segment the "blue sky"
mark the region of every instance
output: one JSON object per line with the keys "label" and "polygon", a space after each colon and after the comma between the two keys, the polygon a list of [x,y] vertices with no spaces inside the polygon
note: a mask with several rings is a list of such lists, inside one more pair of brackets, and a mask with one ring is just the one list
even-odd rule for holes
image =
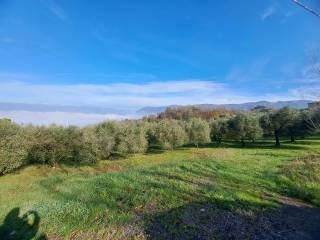
{"label": "blue sky", "polygon": [[[309,74],[308,70],[311,66],[320,63],[308,61],[311,53],[319,52],[320,44],[320,19],[293,4],[291,0],[242,1],[230,0],[219,1],[205,0],[141,0],[77,1],[31,0],[27,1],[9,0],[0,0],[0,102],[45,103],[59,105],[99,105],[131,109],[147,106],[158,106],[174,104],[211,103],[232,103],[261,100],[276,100],[309,99],[315,97],[311,94],[320,89],[316,77]],[[320,4],[318,0],[304,0],[303,2],[320,12]]]}

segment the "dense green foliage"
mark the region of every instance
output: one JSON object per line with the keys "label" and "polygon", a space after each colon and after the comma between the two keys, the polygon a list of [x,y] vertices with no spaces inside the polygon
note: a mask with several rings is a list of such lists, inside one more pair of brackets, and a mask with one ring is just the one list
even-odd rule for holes
{"label": "dense green foliage", "polygon": [[185,129],[185,128],[182,124],[182,123],[176,120],[168,119],[163,119],[156,124],[154,134],[156,142],[157,143],[159,144],[162,149],[167,149],[171,150],[183,145],[186,143],[187,139],[187,135]]}
{"label": "dense green foliage", "polygon": [[201,144],[210,143],[210,128],[208,122],[205,121],[199,118],[192,118],[189,120],[188,121],[186,126],[189,139],[189,143],[193,144],[198,147],[200,143]]}
{"label": "dense green foliage", "polygon": [[120,129],[116,137],[116,150],[120,153],[124,154],[133,153],[141,153],[146,151],[147,150],[148,142],[146,136],[147,129],[146,125],[142,122],[138,121],[127,121],[125,122],[121,122],[119,125],[119,129]]}
{"label": "dense green foliage", "polygon": [[210,134],[211,138],[213,141],[217,141],[220,145],[222,141],[222,140],[227,137],[229,129],[228,123],[228,119],[226,119],[222,118],[217,120],[213,119],[209,122],[210,128]]}
{"label": "dense green foliage", "polygon": [[191,144],[197,146],[215,141],[221,143],[223,139],[240,141],[244,145],[246,141],[254,141],[262,136],[262,132],[266,136],[273,136],[278,146],[280,145],[280,138],[290,138],[292,142],[298,137],[304,137],[320,128],[320,111],[296,110],[285,108],[277,110],[243,112],[200,110],[193,108],[172,108],[156,116],[138,120],[106,122],[82,128],[72,126],[64,127],[55,125],[47,126],[21,126],[6,119],[0,120],[0,176],[30,163],[37,163],[55,165],[60,163],[79,164],[91,164],[103,159],[107,159],[113,155],[121,155],[143,153],[151,146],[157,145],[161,148],[171,150],[186,144]]}
{"label": "dense green foliage", "polygon": [[259,124],[259,119],[255,116],[252,114],[250,115],[241,113],[230,119],[228,123],[229,129],[229,134],[233,139],[237,139],[240,140],[243,145],[245,145],[245,140],[250,140],[254,141],[258,138],[262,136],[262,129]]}
{"label": "dense green foliage", "polygon": [[280,137],[287,136],[289,135],[291,138],[292,142],[296,136],[303,136],[310,132],[312,129],[308,123],[306,118],[312,118],[318,114],[318,111],[314,112],[311,111],[306,115],[304,111],[299,111],[288,108],[283,108],[279,110],[271,112],[271,113],[263,115],[260,120],[260,123],[265,132],[265,134],[274,136],[277,146],[281,145],[280,144]]}
{"label": "dense green foliage", "polygon": [[26,163],[27,159],[27,143],[25,137],[26,137],[24,129],[18,125],[13,123],[7,119],[2,119],[0,122],[0,176],[22,166]]}
{"label": "dense green foliage", "polygon": [[232,110],[220,109],[208,109],[192,107],[169,107],[163,112],[158,115],[157,118],[162,119],[169,119],[184,120],[188,120],[192,118],[200,118],[204,120],[209,121],[210,119],[227,118],[232,117],[235,113],[236,112]]}

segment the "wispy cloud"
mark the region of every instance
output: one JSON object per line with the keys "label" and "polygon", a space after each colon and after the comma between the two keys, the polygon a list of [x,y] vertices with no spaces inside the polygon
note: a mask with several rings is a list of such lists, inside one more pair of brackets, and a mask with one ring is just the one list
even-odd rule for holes
{"label": "wispy cloud", "polygon": [[[9,102],[32,103],[58,105],[73,105],[80,106],[87,105],[126,109],[136,109],[146,106],[160,106],[176,104],[185,105],[190,104],[213,103],[238,103],[259,100],[267,100],[270,95],[267,90],[260,92],[253,92],[249,89],[236,87],[240,84],[245,86],[249,81],[260,79],[269,63],[270,58],[264,58],[245,68],[236,68],[232,69],[222,82],[210,79],[190,79],[162,81],[153,76],[150,80],[143,83],[129,83],[125,81],[125,78],[121,78],[117,81],[110,82],[111,79],[108,78],[109,83],[101,84],[57,84],[43,83],[43,79],[49,79],[44,76],[8,72],[0,73],[0,102]],[[278,90],[283,92],[282,93],[273,95],[275,99],[290,99],[297,96],[295,93],[299,91],[299,86],[307,83],[309,85],[319,83],[314,76],[310,77],[305,72],[305,76],[298,77],[289,81],[277,79],[277,82],[282,82],[287,86]],[[287,87],[289,83],[294,85],[292,85],[293,90]],[[271,88],[270,93],[275,92],[275,88]],[[289,89],[287,93],[283,93],[286,89]],[[304,71],[308,73],[308,68]]]}
{"label": "wispy cloud", "polygon": [[281,21],[281,25],[282,24],[288,23],[287,22],[289,19],[290,18],[296,14],[292,11],[289,11],[286,13],[285,14]]}
{"label": "wispy cloud", "polygon": [[66,13],[62,7],[54,0],[47,0],[45,1],[46,5],[51,12],[57,17],[61,20],[64,21],[68,18],[67,17]]}
{"label": "wispy cloud", "polygon": [[190,80],[178,81],[150,82],[142,84],[118,83],[105,84],[101,85],[97,84],[72,84],[68,85],[38,84],[31,84],[23,81],[5,82],[0,83],[0,101],[43,103],[65,105],[98,105],[118,107],[136,108],[148,105],[152,105],[157,106],[175,104],[183,104],[202,103],[208,100],[215,95],[221,95],[219,94],[227,88],[223,84],[210,81],[200,80],[194,80]]}
{"label": "wispy cloud", "polygon": [[251,81],[254,79],[259,79],[259,78],[264,72],[270,62],[271,59],[268,57],[264,58],[258,59],[253,63],[246,66],[239,66],[233,67],[229,73],[227,74],[226,79],[229,82],[242,82]]}
{"label": "wispy cloud", "polygon": [[[50,80],[43,83],[44,79],[53,79],[41,75],[17,73],[5,72],[0,73],[0,102],[32,103],[41,104],[60,105],[91,106],[100,106],[132,111],[145,106],[163,106],[176,104],[181,105],[209,103],[219,104],[226,103],[241,103],[250,101],[267,100],[287,100],[299,98],[305,95],[309,99],[315,91],[311,89],[319,89],[320,82],[314,76],[310,77],[307,73],[309,68],[305,69],[304,74],[290,81],[282,79],[277,79],[277,84],[281,82],[286,86],[280,89],[271,88],[260,91],[254,91],[249,87],[238,87],[245,86],[251,81],[260,79],[269,63],[270,58],[264,58],[245,68],[233,68],[225,78],[223,82],[210,79],[191,79],[162,81],[153,76],[148,81],[137,83],[129,83],[125,81],[125,77],[121,78],[117,81],[110,82],[109,77],[106,84],[50,84]],[[301,86],[307,90],[302,91]]]}
{"label": "wispy cloud", "polygon": [[260,15],[260,19],[263,21],[270,17],[276,13],[276,9],[275,5],[271,5],[267,7]]}

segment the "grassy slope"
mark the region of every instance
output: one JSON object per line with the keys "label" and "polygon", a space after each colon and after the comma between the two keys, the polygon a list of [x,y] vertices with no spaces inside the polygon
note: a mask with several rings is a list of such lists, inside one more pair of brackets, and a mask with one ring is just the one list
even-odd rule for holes
{"label": "grassy slope", "polygon": [[[135,235],[139,239],[143,239],[148,233],[153,231],[151,226],[155,218],[168,223],[168,231],[187,231],[191,229],[179,229],[180,225],[170,218],[176,218],[171,214],[163,214],[182,207],[206,203],[214,204],[219,208],[232,212],[243,213],[247,215],[279,206],[277,199],[281,196],[292,196],[320,205],[320,182],[318,178],[313,176],[307,176],[302,180],[303,169],[299,163],[293,161],[297,156],[320,153],[320,140],[306,140],[293,144],[283,144],[282,148],[278,149],[273,148],[271,143],[262,143],[244,148],[228,145],[219,148],[211,147],[197,149],[187,148],[169,152],[157,152],[141,155],[132,156],[124,160],[101,161],[98,166],[93,167],[87,166],[80,167],[62,166],[51,168],[44,166],[30,166],[15,174],[8,175],[0,178],[0,225],[10,210],[16,207],[20,207],[22,213],[31,210],[37,211],[41,219],[39,232],[43,232],[53,238],[60,238],[80,236],[84,239],[92,237],[94,233],[104,237],[109,236],[121,239]],[[297,171],[292,170],[292,166],[296,166]],[[188,224],[184,224],[183,228],[188,228]],[[190,228],[195,226],[191,223]]]}

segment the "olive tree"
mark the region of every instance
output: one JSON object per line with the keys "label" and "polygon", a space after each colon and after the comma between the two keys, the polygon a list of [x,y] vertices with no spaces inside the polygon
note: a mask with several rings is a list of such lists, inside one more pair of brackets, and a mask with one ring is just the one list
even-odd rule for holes
{"label": "olive tree", "polygon": [[199,118],[192,118],[187,122],[186,127],[187,131],[189,140],[189,143],[193,144],[197,147],[201,144],[209,143],[211,141],[210,138],[210,128],[208,122]]}
{"label": "olive tree", "polygon": [[240,140],[243,146],[245,145],[245,140],[251,140],[253,141],[262,135],[262,130],[259,124],[259,119],[256,117],[248,114],[240,113],[235,116],[228,121],[229,131],[229,136],[235,139]]}
{"label": "olive tree", "polygon": [[261,128],[259,120],[258,115],[251,114],[247,116],[247,123],[246,130],[247,134],[246,135],[247,139],[253,141],[251,142],[255,142],[255,140],[261,137],[262,137],[263,133],[263,129]]}
{"label": "olive tree", "polygon": [[86,144],[83,132],[80,128],[72,126],[65,128],[61,126],[53,125],[47,127],[34,127],[32,134],[31,142],[31,146],[29,150],[28,158],[30,162],[47,164],[54,165],[61,163],[94,163],[97,159],[92,153],[90,146]]}
{"label": "olive tree", "polygon": [[165,149],[169,149],[171,150],[182,145],[186,142],[187,137],[185,129],[183,127],[179,121],[170,119],[164,119],[160,121],[156,124],[155,131],[155,137],[156,141],[160,146],[161,148]]}
{"label": "olive tree", "polygon": [[223,138],[225,138],[228,134],[228,120],[226,119],[220,119],[216,120],[214,119],[209,122],[210,128],[210,134],[211,138],[213,141],[217,141],[220,145],[221,143]]}
{"label": "olive tree", "polygon": [[111,122],[104,122],[94,126],[87,127],[83,129],[84,133],[84,139],[85,143],[91,151],[91,153],[99,159],[106,159],[111,155],[115,148],[116,142],[116,137],[118,133],[119,129],[119,125],[118,123],[109,121]]}
{"label": "olive tree", "polygon": [[291,142],[295,142],[296,137],[304,137],[308,134],[312,133],[313,132],[313,128],[309,125],[308,120],[309,115],[313,112],[312,111],[306,110],[292,110],[290,117],[291,117],[290,122],[289,121],[286,129],[285,134],[285,135],[289,137],[291,141]]}
{"label": "olive tree", "polygon": [[268,114],[263,115],[260,119],[261,126],[262,126],[266,134],[270,134],[274,136],[276,146],[280,146],[280,138],[281,136],[285,136],[287,132],[289,127],[292,126],[293,121],[294,117],[294,111],[291,109],[286,107]]}
{"label": "olive tree", "polygon": [[124,154],[131,153],[138,153],[145,152],[148,146],[148,142],[146,136],[146,131],[147,129],[145,123],[141,121],[126,121],[119,124],[119,131],[117,135],[116,142],[116,150],[120,153]]}
{"label": "olive tree", "polygon": [[66,156],[65,152],[66,146],[63,144],[64,140],[64,135],[63,130],[64,132],[64,128],[56,125],[52,125],[48,127],[41,126],[43,127],[35,127],[32,134],[31,147],[29,151],[29,161],[33,163],[40,163],[54,165],[62,161]]}
{"label": "olive tree", "polygon": [[2,175],[12,171],[22,166],[27,163],[27,142],[24,129],[20,126],[12,122],[8,119],[0,119],[0,175]]}

